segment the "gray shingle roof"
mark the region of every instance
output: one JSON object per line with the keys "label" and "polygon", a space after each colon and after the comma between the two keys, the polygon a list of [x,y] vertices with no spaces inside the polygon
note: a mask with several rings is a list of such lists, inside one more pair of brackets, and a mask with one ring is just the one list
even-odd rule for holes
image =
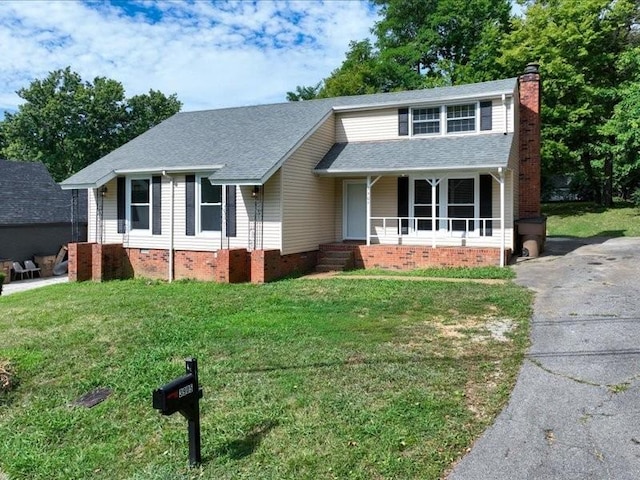
{"label": "gray shingle roof", "polygon": [[453,169],[474,169],[507,167],[514,137],[513,133],[505,134],[489,134],[439,137],[335,144],[327,154],[315,168],[316,172],[323,174],[383,173]]}
{"label": "gray shingle roof", "polygon": [[494,96],[515,91],[517,78],[459,86],[380,94],[356,96],[192,112],[178,113],[62,182],[63,188],[81,188],[100,185],[124,170],[152,172],[164,170],[189,171],[196,167],[210,166],[215,172],[211,178],[217,183],[238,183],[259,184],[264,182],[304,139],[333,110],[382,107],[392,105],[406,105],[418,102],[436,102],[473,97]]}
{"label": "gray shingle roof", "polygon": [[[9,161],[0,159],[0,226],[17,225],[63,223],[69,223],[71,219],[71,192],[62,190],[53,180],[45,166],[38,162],[25,162]],[[87,196],[86,192],[80,192],[79,221],[87,223]]]}

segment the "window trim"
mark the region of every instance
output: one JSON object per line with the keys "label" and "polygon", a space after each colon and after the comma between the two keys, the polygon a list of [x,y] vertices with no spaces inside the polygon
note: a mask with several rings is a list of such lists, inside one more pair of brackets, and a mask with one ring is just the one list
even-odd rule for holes
{"label": "window trim", "polygon": [[[479,124],[478,118],[479,116],[479,101],[475,101],[471,102],[463,102],[448,104],[444,105],[444,130],[446,135],[459,135],[463,134],[476,133],[478,132]],[[458,131],[449,131],[449,120],[461,120],[469,119],[474,118],[474,129],[470,130]],[[451,118],[448,117],[448,108],[453,107],[470,106],[473,105],[473,109],[474,113],[473,117],[469,116],[465,117]]]}
{"label": "window trim", "polygon": [[[449,218],[449,203],[448,199],[449,185],[449,180],[456,179],[474,179],[474,213],[473,218],[480,218],[480,174],[476,172],[449,174],[442,173],[431,175],[414,175],[410,176],[409,187],[409,218],[416,218],[415,211],[415,180],[429,180],[434,178],[440,180],[439,197],[437,203],[439,210],[438,218]],[[430,236],[434,234],[441,236],[455,236],[459,235],[464,236],[465,231],[448,230],[448,222],[445,220],[438,220],[436,230],[415,230],[414,233],[419,236]],[[468,231],[468,236],[480,236],[480,230],[479,225],[474,222],[473,228]]]}
{"label": "window trim", "polygon": [[[136,176],[126,177],[126,184],[127,188],[125,217],[127,229],[125,230],[130,234],[148,236],[152,236],[152,225],[153,221],[152,217],[153,207],[152,182],[152,176],[140,175]],[[132,183],[137,180],[147,180],[149,187],[148,192],[149,196],[149,200],[147,204],[134,203],[132,202],[133,188]],[[138,228],[133,228],[131,207],[137,205],[144,206],[146,205],[148,209],[148,226],[146,229]]]}
{"label": "window trim", "polygon": [[[442,104],[437,106],[420,106],[412,107],[410,111],[411,136],[418,137],[438,136],[443,134],[442,127],[442,116],[443,108]],[[427,120],[422,120],[416,121],[414,118],[415,112],[422,109],[429,110],[427,109],[438,110],[438,116],[437,120],[433,119]],[[438,132],[415,133],[415,123],[426,124],[438,124]]]}
{"label": "window trim", "polygon": [[[217,238],[222,236],[225,232],[225,216],[224,207],[226,204],[226,189],[224,185],[220,185],[221,191],[221,199],[220,203],[202,203],[202,179],[209,181],[208,177],[212,174],[210,173],[206,174],[196,174],[195,185],[195,227],[196,236],[215,237]],[[201,209],[202,206],[216,206],[220,205],[221,215],[221,230],[202,230],[202,223],[201,218],[202,214]]]}
{"label": "window trim", "polygon": [[[418,104],[409,108],[409,117],[408,121],[409,125],[409,138],[419,138],[443,136],[454,135],[465,135],[483,133],[493,133],[493,124],[491,130],[481,130],[481,114],[480,103],[485,100],[467,100],[450,103],[444,103],[436,105],[422,105]],[[414,124],[414,115],[415,111],[421,109],[439,109],[438,133],[415,133]],[[472,116],[448,119],[448,111],[449,107],[464,106],[474,106],[474,113],[473,118]],[[471,119],[472,117],[474,121],[474,129],[462,131],[449,131],[448,120],[454,120]],[[435,123],[435,120],[425,120],[418,123]],[[492,102],[494,100],[486,100]]]}

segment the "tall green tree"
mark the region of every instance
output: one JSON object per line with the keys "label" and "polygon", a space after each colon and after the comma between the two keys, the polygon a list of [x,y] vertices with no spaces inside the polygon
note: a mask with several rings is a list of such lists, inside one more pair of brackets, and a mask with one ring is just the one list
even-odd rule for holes
{"label": "tall green tree", "polygon": [[17,113],[6,113],[4,121],[0,123],[1,155],[9,159],[33,161],[42,161],[56,181],[61,181],[126,142],[180,110],[181,104],[174,94],[168,97],[152,89],[148,94],[135,96],[127,101],[122,83],[99,76],[92,82],[83,81],[80,76],[68,67],[50,73],[46,78],[34,80],[29,86],[16,92],[25,102],[19,106]]}
{"label": "tall green tree", "polygon": [[[310,98],[343,96],[413,89],[441,85],[448,85],[496,79],[501,76],[500,65],[496,62],[503,37],[510,29],[510,0],[370,0],[380,8],[381,20],[377,22],[372,30],[376,39],[374,45],[368,40],[352,41],[343,63],[326,78]],[[300,100],[300,96],[293,95],[287,94],[287,100]],[[310,87],[299,87],[297,92],[308,92]]]}
{"label": "tall green tree", "polygon": [[633,30],[638,18],[638,3],[633,0],[535,0],[521,2],[526,8],[525,17],[514,20],[514,30],[505,40],[500,61],[506,72],[516,74],[521,71],[523,62],[535,60],[540,62],[543,75],[542,133],[543,177],[556,173],[580,172],[595,200],[609,205],[612,201],[611,183],[613,173],[612,138],[602,128],[613,115],[615,106],[621,99],[620,85],[625,83],[630,72],[617,68],[618,59],[632,46]]}
{"label": "tall green tree", "polygon": [[493,79],[496,75],[495,62],[503,34],[510,29],[511,7],[509,0],[373,0],[381,9],[382,18],[374,27],[378,47],[385,57],[412,68],[423,75],[425,84],[456,84]]}

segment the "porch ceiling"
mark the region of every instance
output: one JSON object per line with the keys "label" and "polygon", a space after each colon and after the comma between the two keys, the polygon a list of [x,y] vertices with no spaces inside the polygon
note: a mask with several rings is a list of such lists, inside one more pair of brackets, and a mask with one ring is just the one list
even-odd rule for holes
{"label": "porch ceiling", "polygon": [[315,172],[321,175],[371,174],[402,173],[414,171],[481,170],[494,170],[500,167],[507,168],[514,138],[514,133],[487,134],[404,139],[400,140],[342,143],[335,144],[315,168]]}

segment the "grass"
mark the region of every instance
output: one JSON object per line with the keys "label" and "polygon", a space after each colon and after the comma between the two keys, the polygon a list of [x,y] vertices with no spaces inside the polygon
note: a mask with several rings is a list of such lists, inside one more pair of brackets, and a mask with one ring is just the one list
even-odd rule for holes
{"label": "grass", "polygon": [[515,273],[511,268],[489,267],[453,267],[451,268],[427,268],[408,270],[370,269],[362,269],[343,272],[340,275],[351,276],[374,276],[378,275],[391,276],[406,276],[432,278],[480,279],[511,279],[515,278]]}
{"label": "grass", "polygon": [[548,216],[547,229],[550,236],[583,238],[600,237],[607,237],[640,236],[640,211],[630,203],[624,202],[617,202],[611,209],[596,205],[592,202],[577,202],[573,203],[551,203],[543,204],[542,213]]}
{"label": "grass", "polygon": [[[508,398],[527,345],[531,294],[515,284],[489,285],[427,281],[414,282],[334,279],[326,280],[288,280],[260,286],[186,282],[166,283],[133,281],[57,285],[0,298],[0,359],[10,364],[15,375],[13,390],[0,395],[0,470],[17,479],[177,479],[186,478],[229,479],[405,478],[438,479],[491,422]],[[203,466],[192,470],[187,467],[186,421],[178,415],[163,417],[151,407],[151,390],[184,372],[184,357],[197,356],[204,396],[201,402],[203,450]],[[99,386],[113,389],[112,396],[92,409],[72,405],[75,399]],[[506,341],[495,339],[489,331],[497,323],[511,328]]]}

